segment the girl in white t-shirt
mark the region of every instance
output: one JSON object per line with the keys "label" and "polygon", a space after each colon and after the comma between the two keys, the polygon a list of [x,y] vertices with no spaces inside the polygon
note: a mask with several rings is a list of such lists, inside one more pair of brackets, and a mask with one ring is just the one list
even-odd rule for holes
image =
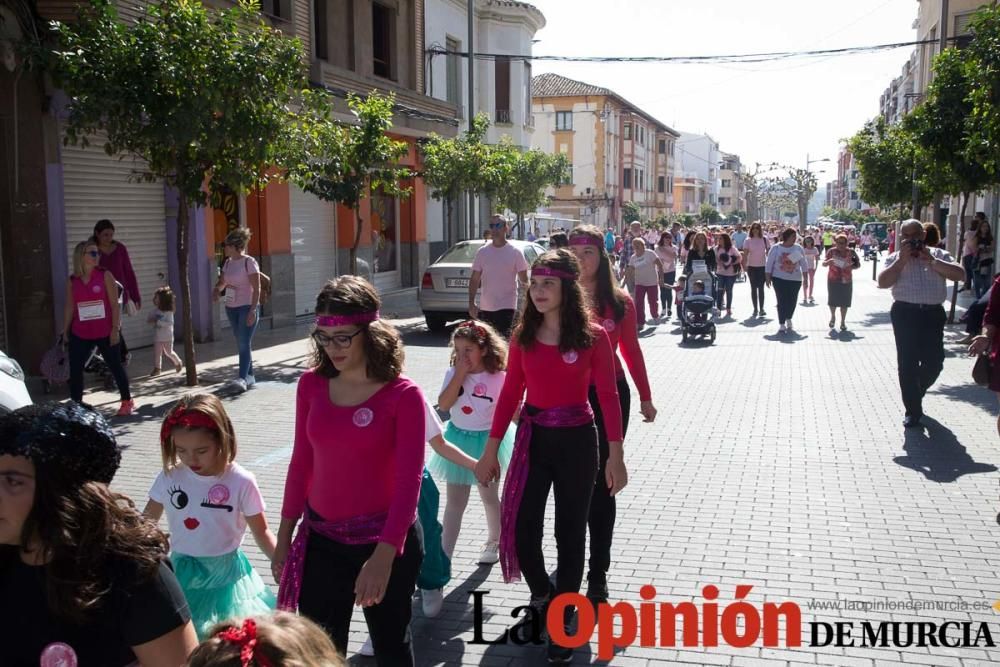
{"label": "girl in white t-shirt", "polygon": [[[503,339],[489,324],[476,320],[469,320],[457,326],[452,337],[451,366],[447,372],[438,401],[439,408],[450,412],[444,435],[445,439],[477,461],[483,454],[492,423],[494,411],[505,377],[507,346]],[[497,482],[488,486],[480,485],[471,471],[434,453],[427,466],[434,477],[447,483],[442,542],[444,551],[450,558],[453,553],[472,486],[476,485],[484,506],[489,534],[478,561],[482,564],[493,564],[499,561],[500,506]],[[500,462],[505,468],[512,452],[515,430],[511,424],[500,446]]]}
{"label": "girl in white t-shirt", "polygon": [[270,613],[275,607],[275,597],[256,572],[240,548],[245,532],[249,528],[262,552],[270,559],[274,555],[276,540],[264,516],[264,504],[254,476],[235,462],[237,443],[232,424],[220,400],[211,394],[189,394],[178,401],[168,413],[161,428],[160,439],[163,468],[152,485],[144,513],[154,521],[158,521],[165,509],[170,533],[171,557],[177,578],[184,592],[199,639],[204,639],[215,624],[230,619]]}
{"label": "girl in white t-shirt", "polygon": [[813,296],[815,281],[815,275],[818,263],[819,251],[815,244],[814,238],[810,235],[803,238],[803,249],[805,256],[807,270],[803,272],[803,303],[815,303]]}

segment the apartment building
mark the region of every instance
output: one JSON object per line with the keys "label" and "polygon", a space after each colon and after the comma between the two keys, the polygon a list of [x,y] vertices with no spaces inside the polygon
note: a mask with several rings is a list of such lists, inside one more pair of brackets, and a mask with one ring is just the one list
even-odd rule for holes
{"label": "apartment building", "polygon": [[654,219],[669,212],[673,202],[674,151],[678,133],[612,90],[549,73],[534,77],[532,85],[532,107],[536,124],[531,147],[565,154],[572,164],[570,181],[552,189],[549,212],[604,227],[610,226],[620,230],[622,206],[631,200],[639,204],[644,218]]}
{"label": "apartment building", "polygon": [[[673,210],[679,213],[698,213],[701,205],[706,203],[718,209],[721,186],[720,171],[722,160],[719,143],[707,134],[688,133],[682,131],[677,142],[677,153],[675,171],[675,182],[684,192],[681,202]],[[693,202],[690,192],[694,192]]]}
{"label": "apartment building", "polygon": [[742,165],[738,155],[722,153],[720,169],[720,185],[718,205],[718,209],[725,218],[739,211],[746,212],[746,194],[742,179]]}

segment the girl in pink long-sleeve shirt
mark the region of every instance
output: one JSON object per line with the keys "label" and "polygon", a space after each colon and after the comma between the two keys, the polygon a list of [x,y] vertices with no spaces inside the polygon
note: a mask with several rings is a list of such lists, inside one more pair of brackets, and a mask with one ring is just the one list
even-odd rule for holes
{"label": "girl in pink long-sleeve shirt", "polygon": [[[490,436],[475,472],[480,482],[487,483],[499,478],[498,446],[518,404],[524,398],[515,445],[504,488],[501,512],[500,560],[506,582],[517,579],[522,572],[531,592],[531,606],[542,619],[552,595],[579,592],[583,574],[589,507],[595,484],[606,484],[612,496],[625,486],[627,477],[622,450],[622,416],[618,398],[612,347],[605,329],[589,320],[588,303],[579,284],[580,264],[570,250],[560,249],[545,253],[532,265],[531,281],[520,324],[512,335],[506,378],[495,409]],[[554,488],[558,558],[555,590],[551,589],[542,551],[544,517],[549,491]],[[610,449],[604,478],[598,480],[598,437],[588,396],[590,385],[594,384]],[[559,645],[550,639],[548,653],[549,662],[568,662],[574,650]]]}
{"label": "girl in pink long-sleeve shirt", "polygon": [[[343,276],[326,284],[317,298],[314,363],[298,382],[295,439],[287,476],[277,546],[273,564],[275,578],[280,579],[279,608],[298,610],[325,628],[339,650],[346,653],[352,608],[356,604],[363,607],[378,665],[406,667],[414,663],[408,634],[412,597],[421,560],[414,524],[424,461],[424,399],[417,385],[401,375],[403,348],[397,330],[378,320],[379,298],[370,283],[355,276]],[[291,535],[300,516],[303,520],[293,544]]]}

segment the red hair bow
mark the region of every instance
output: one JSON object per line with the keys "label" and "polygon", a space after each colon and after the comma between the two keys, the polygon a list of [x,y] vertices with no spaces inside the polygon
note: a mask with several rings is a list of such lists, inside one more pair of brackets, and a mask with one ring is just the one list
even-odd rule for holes
{"label": "red hair bow", "polygon": [[216,637],[226,642],[240,647],[240,658],[242,667],[250,667],[252,661],[256,661],[258,667],[273,667],[271,662],[263,655],[254,655],[258,640],[256,622],[251,618],[247,618],[240,628],[231,626],[218,633]]}
{"label": "red hair bow", "polygon": [[174,427],[196,428],[203,428],[213,431],[218,431],[219,427],[215,419],[205,413],[193,410],[187,410],[180,408],[170,413],[165,419],[161,429],[161,441],[166,443],[169,438]]}

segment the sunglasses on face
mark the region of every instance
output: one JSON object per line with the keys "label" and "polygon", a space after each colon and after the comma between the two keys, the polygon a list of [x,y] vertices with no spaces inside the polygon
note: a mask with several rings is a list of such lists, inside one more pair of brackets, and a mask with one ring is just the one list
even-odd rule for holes
{"label": "sunglasses on face", "polygon": [[90,250],[85,252],[86,255],[95,258],[99,257],[100,254],[98,250]]}
{"label": "sunglasses on face", "polygon": [[505,226],[506,223],[489,223],[489,228],[492,229],[500,229]]}
{"label": "sunglasses on face", "polygon": [[344,334],[329,336],[317,330],[310,335],[319,347],[324,348],[332,345],[337,348],[341,349],[345,349],[351,346],[354,338],[364,330],[360,329],[350,335]]}

